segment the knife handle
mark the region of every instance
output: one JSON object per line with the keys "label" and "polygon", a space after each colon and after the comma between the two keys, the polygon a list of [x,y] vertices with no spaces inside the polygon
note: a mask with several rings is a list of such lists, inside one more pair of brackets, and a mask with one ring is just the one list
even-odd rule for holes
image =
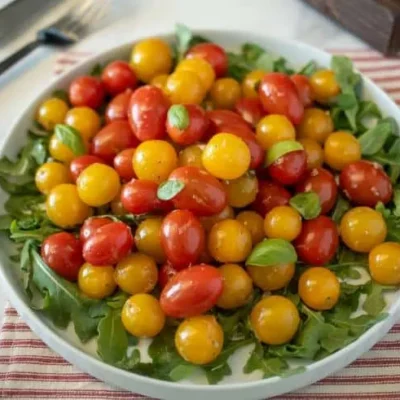
{"label": "knife handle", "polygon": [[2,74],[8,69],[12,66],[30,53],[34,50],[39,46],[42,45],[40,41],[36,40],[27,44],[17,51],[8,57],[0,63],[0,75]]}

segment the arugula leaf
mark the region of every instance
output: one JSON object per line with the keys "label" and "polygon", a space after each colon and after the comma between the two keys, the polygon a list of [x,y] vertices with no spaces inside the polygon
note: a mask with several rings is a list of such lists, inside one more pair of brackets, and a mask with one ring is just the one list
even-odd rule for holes
{"label": "arugula leaf", "polygon": [[11,216],[7,215],[0,215],[0,231],[2,231],[9,230],[11,223],[13,220]]}
{"label": "arugula leaf", "polygon": [[43,221],[40,225],[31,229],[28,226],[26,230],[22,224],[21,228],[21,220],[23,224],[26,221],[33,221],[38,219],[32,218],[29,219],[15,220],[11,222],[10,229],[10,238],[15,241],[24,241],[28,239],[33,239],[42,242],[46,238],[52,234],[57,233],[62,231],[61,229],[53,225],[47,220]]}
{"label": "arugula leaf", "polygon": [[350,204],[345,198],[340,195],[339,195],[334,209],[332,214],[332,218],[335,223],[339,224],[344,214],[351,208]]}
{"label": "arugula leaf", "polygon": [[386,302],[383,296],[384,291],[389,290],[395,290],[395,287],[381,285],[371,281],[364,286],[364,292],[368,295],[363,305],[363,310],[367,312],[368,315],[375,317],[382,313],[382,312],[386,306]]}
{"label": "arugula leaf", "polygon": [[300,69],[297,73],[303,75],[309,76],[309,77],[314,74],[317,70],[317,63],[313,60],[311,60]]}
{"label": "arugula leaf", "polygon": [[281,57],[278,58],[278,59],[274,61],[274,66],[273,70],[276,72],[279,72],[284,73],[288,75],[292,75],[295,71],[291,68],[287,66],[287,62],[288,62],[285,58]]}
{"label": "arugula leaf", "polygon": [[392,125],[388,121],[382,120],[377,123],[374,127],[368,130],[364,133],[358,138],[361,147],[361,151],[364,156],[370,156],[375,154],[379,152],[384,146],[389,136],[392,132]]}
{"label": "arugula leaf", "polygon": [[359,104],[359,108],[358,112],[357,117],[358,122],[360,123],[366,118],[381,118],[381,112],[375,102],[369,101],[361,101]]}
{"label": "arugula leaf", "polygon": [[101,76],[102,72],[103,72],[104,68],[100,63],[98,63],[94,65],[89,74],[94,77],[98,77]]}
{"label": "arugula leaf", "polygon": [[336,327],[330,324],[326,324],[326,330],[330,333],[320,339],[320,343],[322,348],[329,354],[331,354],[343,348],[352,342],[354,338],[350,336],[348,328],[343,328]]}
{"label": "arugula leaf", "polygon": [[86,149],[82,138],[79,132],[74,128],[68,125],[60,124],[55,125],[55,135],[57,139],[71,150],[75,156],[79,156],[86,153]]}
{"label": "arugula leaf", "polygon": [[30,177],[26,178],[20,179],[18,183],[12,182],[0,176],[0,187],[6,192],[10,194],[18,195],[31,194],[37,194],[38,192],[37,188],[34,181]]}
{"label": "arugula leaf", "polygon": [[391,241],[400,242],[400,217],[395,215],[387,208],[380,202],[375,207],[376,211],[380,212],[384,218],[386,223],[387,231],[386,241]]}
{"label": "arugula leaf", "polygon": [[201,36],[197,35],[193,35],[192,31],[186,26],[179,23],[175,25],[176,48],[177,56],[177,60],[178,62],[183,59],[188,50],[195,45],[201,43],[209,42],[209,40]]}
{"label": "arugula leaf", "polygon": [[247,63],[254,66],[254,69],[259,69],[267,71],[273,71],[274,67],[274,61],[272,55],[264,50],[261,46],[251,43],[245,43],[242,47],[242,55]]}
{"label": "arugula leaf", "polygon": [[7,176],[18,177],[26,175],[30,172],[33,166],[33,160],[31,156],[31,153],[34,146],[34,141],[30,140],[27,144],[22,150],[20,154],[15,162],[10,161],[7,157],[3,157],[0,161],[0,175]]}
{"label": "arugula leaf", "polygon": [[297,254],[292,244],[286,240],[280,239],[265,239],[256,245],[253,249],[251,253],[248,257],[246,261],[246,265],[258,266],[267,267],[273,265],[284,263],[293,263],[297,261]]}
{"label": "arugula leaf", "polygon": [[169,375],[172,381],[176,382],[185,379],[189,377],[199,369],[199,367],[195,365],[189,364],[179,364],[171,370]]}
{"label": "arugula leaf", "polygon": [[320,199],[318,195],[314,192],[310,191],[305,193],[300,193],[296,195],[290,199],[289,204],[294,208],[301,214],[303,218],[307,220],[315,218],[321,213],[321,208]]}
{"label": "arugula leaf", "polygon": [[68,93],[66,90],[62,89],[58,89],[54,91],[53,92],[51,96],[51,97],[55,97],[62,100],[68,104],[69,104],[69,98]]}
{"label": "arugula leaf", "polygon": [[6,202],[4,206],[5,210],[11,216],[17,219],[23,218],[27,216],[40,215],[44,214],[44,205],[45,197],[42,195],[11,195]]}

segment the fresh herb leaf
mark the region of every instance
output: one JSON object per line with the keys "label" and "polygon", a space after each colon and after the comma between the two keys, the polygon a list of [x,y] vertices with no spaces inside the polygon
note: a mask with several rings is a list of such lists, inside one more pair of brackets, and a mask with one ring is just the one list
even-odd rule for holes
{"label": "fresh herb leaf", "polygon": [[364,290],[367,295],[367,297],[363,305],[363,309],[367,314],[371,316],[376,317],[384,310],[386,306],[386,302],[383,295],[384,291],[389,290],[394,290],[395,288],[393,287],[380,285],[372,281],[364,286]]}
{"label": "fresh herb leaf", "polygon": [[321,212],[321,206],[319,197],[316,193],[311,191],[312,192],[300,193],[296,195],[290,199],[289,204],[294,208],[301,214],[303,218],[307,220],[316,218]]}
{"label": "fresh herb leaf", "polygon": [[37,194],[38,192],[37,188],[34,181],[30,177],[24,178],[17,183],[5,178],[0,175],[0,186],[2,190],[10,194],[16,195],[20,195]]}
{"label": "fresh herb leaf", "polygon": [[288,75],[292,75],[295,71],[291,68],[287,66],[287,62],[288,62],[285,58],[281,57],[274,61],[274,66],[273,70],[276,72],[280,72]]}
{"label": "fresh herb leaf", "polygon": [[103,72],[104,68],[100,63],[96,63],[98,64],[95,64],[90,72],[90,75],[96,77],[97,77],[101,76],[102,72]]}
{"label": "fresh herb leaf", "polygon": [[13,220],[11,216],[7,215],[0,215],[0,231],[2,231],[9,230],[11,223]]}
{"label": "fresh herb leaf", "polygon": [[297,73],[303,75],[305,75],[309,77],[314,74],[317,70],[317,63],[313,60],[311,60],[300,69]]}
{"label": "fresh herb leaf", "polygon": [[26,229],[20,226],[22,221],[14,220],[10,226],[10,238],[15,241],[19,242],[31,239],[41,242],[46,238],[51,235],[62,231],[61,229],[53,225],[48,221],[43,221],[39,226]]}
{"label": "fresh herb leaf", "polygon": [[387,121],[383,120],[379,122],[372,128],[363,133],[358,139],[361,147],[361,151],[364,156],[370,156],[375,154],[379,152],[384,147],[385,143],[392,132],[392,125]]}
{"label": "fresh herb leaf", "polygon": [[340,195],[339,195],[337,199],[337,200],[332,216],[333,221],[337,224],[339,224],[344,214],[351,208],[350,204],[345,198]]}
{"label": "fresh herb leaf", "polygon": [[57,139],[71,150],[73,154],[77,156],[82,155],[86,153],[86,149],[82,138],[79,132],[75,129],[69,125],[57,124],[55,127],[55,135]]}
{"label": "fresh herb leaf", "polygon": [[11,195],[6,202],[4,206],[7,213],[11,216],[16,219],[21,219],[27,216],[40,215],[44,215],[45,211],[45,203],[44,205],[45,197],[42,195]]}
{"label": "fresh herb leaf", "polygon": [[189,114],[186,107],[184,105],[180,104],[175,104],[170,107],[168,111],[167,117],[169,125],[176,128],[180,130],[184,130],[189,126],[190,122]]}
{"label": "fresh herb leaf", "polygon": [[173,368],[172,368],[169,374],[171,380],[175,382],[178,381],[188,378],[199,369],[199,367],[195,365],[189,364],[180,364]]}
{"label": "fresh herb leaf", "polygon": [[66,90],[62,89],[58,89],[54,91],[53,90],[52,97],[54,97],[62,100],[68,104],[69,104],[69,98],[68,93]]}
{"label": "fresh herb leaf", "polygon": [[359,111],[358,109],[357,119],[360,123],[366,118],[381,118],[381,113],[378,107],[375,102],[369,101],[361,101],[359,105]]}
{"label": "fresh herb leaf", "polygon": [[175,24],[176,50],[176,54],[178,62],[183,59],[185,55],[189,49],[197,44],[202,43],[209,42],[209,40],[201,36],[193,35],[192,31],[186,26],[182,24]]}
{"label": "fresh herb leaf", "polygon": [[168,181],[161,183],[158,188],[157,193],[157,197],[161,200],[170,200],[172,199],[184,189],[185,185],[185,183],[179,180],[168,180]]}
{"label": "fresh herb leaf", "polygon": [[291,152],[301,150],[305,150],[301,143],[293,140],[284,140],[278,142],[271,146],[267,153],[265,166],[269,166],[283,156]]}
{"label": "fresh herb leaf", "polygon": [[399,217],[400,217],[400,187],[395,187],[393,193],[393,201],[394,207],[393,212],[392,210],[394,216]]}

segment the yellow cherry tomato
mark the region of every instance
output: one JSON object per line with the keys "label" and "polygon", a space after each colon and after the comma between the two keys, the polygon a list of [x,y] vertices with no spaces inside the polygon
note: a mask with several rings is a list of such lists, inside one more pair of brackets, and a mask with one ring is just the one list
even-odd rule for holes
{"label": "yellow cherry tomato", "polygon": [[194,166],[199,168],[204,169],[202,162],[202,155],[205,145],[199,144],[196,144],[186,147],[180,151],[179,156],[179,166]]}
{"label": "yellow cherry tomato", "polygon": [[265,238],[264,227],[264,220],[261,215],[254,211],[241,211],[235,218],[241,223],[248,229],[250,233],[252,238],[252,242],[253,246],[258,243]]}
{"label": "yellow cherry tomato", "polygon": [[373,280],[383,285],[400,285],[400,244],[393,242],[387,242],[378,245],[372,249],[369,255],[369,270]]}
{"label": "yellow cherry tomato", "polygon": [[307,156],[307,165],[308,169],[312,169],[316,168],[321,167],[324,161],[324,152],[320,144],[316,141],[312,139],[305,138],[297,140],[303,147]]}
{"label": "yellow cherry tomato", "polygon": [[316,108],[309,108],[305,110],[303,118],[298,128],[298,136],[301,140],[305,138],[314,140],[321,144],[323,144],[329,135],[333,132],[334,128],[333,122],[329,112]]}
{"label": "yellow cherry tomato", "polygon": [[112,294],[115,290],[117,285],[114,279],[114,269],[111,265],[99,266],[95,266],[89,263],[84,263],[79,271],[78,278],[78,286],[81,291],[87,296],[91,298],[98,299],[102,299]]}
{"label": "yellow cherry tomato", "polygon": [[252,203],[255,199],[257,195],[258,189],[258,181],[257,177],[253,174],[245,174],[238,178],[233,180],[227,180],[223,182],[225,188],[228,195],[228,202],[230,206],[237,208],[243,208],[247,206]]}
{"label": "yellow cherry tomato", "polygon": [[172,54],[171,49],[168,43],[158,38],[149,38],[140,41],[133,47],[130,60],[130,64],[139,80],[140,80],[146,83],[150,82],[155,76],[162,74],[167,74],[170,72],[172,65]]}
{"label": "yellow cherry tomato", "polygon": [[181,71],[183,70],[192,72],[196,74],[199,78],[202,84],[205,91],[208,92],[211,88],[215,80],[215,73],[213,68],[210,63],[205,60],[201,58],[194,58],[190,59],[185,59],[180,62],[177,67],[175,71]]}
{"label": "yellow cherry tomato", "polygon": [[220,78],[215,81],[211,88],[210,93],[210,98],[216,108],[223,109],[232,109],[241,96],[241,87],[239,83],[235,79],[231,78]]}
{"label": "yellow cherry tomato", "polygon": [[181,70],[175,72],[168,77],[165,88],[166,93],[170,100],[174,104],[200,104],[203,100],[205,96],[206,92],[200,79],[195,73],[190,71],[185,70]]}
{"label": "yellow cherry tomato", "polygon": [[139,179],[144,179],[153,181],[157,183],[160,183],[166,180],[170,174],[178,165],[178,157],[175,149],[169,142],[161,140],[150,140],[143,142],[137,147],[133,157],[133,168],[136,175]]}
{"label": "yellow cherry tomato", "polygon": [[133,253],[121,260],[117,265],[114,272],[114,278],[118,286],[124,291],[130,294],[147,293],[153,291],[158,279],[158,272],[156,263],[152,258],[144,254],[138,253]]}
{"label": "yellow cherry tomato", "polygon": [[135,234],[135,243],[138,250],[143,253],[153,258],[156,262],[160,264],[164,263],[166,259],[165,254],[163,248],[161,244],[160,231],[161,233],[162,218],[158,217],[153,218],[148,218],[141,222],[137,228]]}
{"label": "yellow cherry tomato", "polygon": [[260,288],[264,291],[271,291],[278,290],[282,289],[287,286],[293,277],[295,272],[295,264],[291,263],[285,264],[279,264],[271,266],[266,267],[254,266],[247,266],[247,270],[255,285]]}
{"label": "yellow cherry tomato", "polygon": [[249,230],[242,224],[239,221],[231,219],[226,219],[215,224],[211,229],[208,239],[208,249],[212,257],[218,261],[224,263],[235,263],[244,261],[250,253],[252,248],[252,239]]}
{"label": "yellow cherry tomato", "polygon": [[142,293],[134,295],[127,300],[123,306],[121,316],[122,322],[126,330],[134,336],[141,338],[149,338],[157,336],[161,331],[165,324],[165,316],[157,299],[153,295]]}
{"label": "yellow cherry tomato", "polygon": [[208,233],[214,225],[218,222],[228,219],[233,219],[234,217],[234,211],[232,207],[228,205],[219,213],[208,217],[200,217],[200,220],[204,228]]}
{"label": "yellow cherry tomato", "polygon": [[258,123],[256,129],[256,138],[258,142],[263,148],[264,150],[268,150],[276,143],[281,141],[290,140],[295,140],[296,133],[293,125],[287,117],[282,115],[272,114],[262,118]]}
{"label": "yellow cherry tomato", "polygon": [[266,214],[264,222],[264,227],[265,233],[268,238],[278,238],[290,241],[294,240],[301,232],[302,222],[300,214],[293,208],[289,206],[279,206],[275,207]]}
{"label": "yellow cherry tomato", "polygon": [[249,168],[251,159],[250,150],[244,141],[235,135],[227,133],[220,133],[213,136],[207,144],[202,155],[202,161],[205,169],[212,175],[218,178],[229,180],[238,178],[244,174]]}
{"label": "yellow cherry tomato", "polygon": [[82,171],[77,180],[77,185],[79,196],[84,203],[94,207],[98,207],[106,204],[112,201],[119,193],[121,188],[119,175],[113,168],[104,164],[97,163],[90,165]]}
{"label": "yellow cherry tomato", "polygon": [[43,102],[39,107],[36,117],[36,121],[41,125],[48,131],[52,131],[57,124],[63,124],[64,120],[69,108],[66,102],[58,98],[50,98]]}
{"label": "yellow cherry tomato", "polygon": [[53,134],[50,139],[49,144],[49,152],[52,158],[58,161],[60,161],[66,163],[70,163],[76,156],[70,148],[64,144]]}
{"label": "yellow cherry tomato", "polygon": [[124,207],[122,203],[120,195],[122,194],[119,192],[116,197],[112,200],[110,204],[112,213],[115,215],[120,216],[122,216],[128,213],[126,209]]}
{"label": "yellow cherry tomato", "polygon": [[322,103],[324,103],[332,98],[336,96],[340,93],[340,87],[332,70],[319,70],[312,75],[309,80],[311,86],[312,96],[314,99]]}
{"label": "yellow cherry tomato", "polygon": [[169,76],[168,74],[162,74],[155,76],[150,82],[150,84],[157,87],[163,91],[164,92],[165,92],[166,84],[167,81]]}
{"label": "yellow cherry tomato", "polygon": [[219,269],[223,279],[223,290],[217,302],[217,306],[224,309],[231,309],[243,306],[248,300],[253,290],[251,279],[245,270],[240,266],[236,264],[224,264]]}
{"label": "yellow cherry tomato", "polygon": [[329,165],[332,169],[341,170],[348,164],[357,161],[361,159],[361,149],[360,142],[350,133],[342,131],[331,133],[325,142],[324,149],[324,157],[325,163]]}
{"label": "yellow cherry tomato", "polygon": [[84,140],[89,141],[99,132],[101,126],[101,122],[100,117],[98,113],[92,109],[88,107],[76,107],[68,111],[65,118],[65,124],[69,125],[76,129],[81,135]]}
{"label": "yellow cherry tomato", "polygon": [[340,235],[344,243],[351,249],[356,252],[369,252],[376,246],[385,240],[387,233],[387,229],[385,221],[382,214],[368,207],[355,207],[345,213],[341,220],[340,227]]}
{"label": "yellow cherry tomato", "polygon": [[256,70],[252,71],[246,75],[242,82],[242,92],[244,97],[249,98],[257,98],[258,96],[258,87],[263,77],[265,76],[266,72],[262,70]]}
{"label": "yellow cherry tomato", "polygon": [[340,294],[340,282],[334,273],[326,267],[310,267],[300,277],[298,284],[298,293],[302,301],[310,308],[320,311],[332,309],[338,302]]}
{"label": "yellow cherry tomato", "polygon": [[60,184],[66,183],[70,183],[72,181],[69,170],[65,165],[57,162],[47,162],[39,167],[36,172],[35,177],[35,182],[36,186],[40,192],[44,194],[48,194],[54,187]]}
{"label": "yellow cherry tomato", "polygon": [[253,330],[260,341],[270,345],[278,345],[287,343],[293,338],[297,331],[300,323],[300,317],[297,308],[292,301],[282,296],[273,295],[262,299],[254,306],[250,316],[250,320]]}
{"label": "yellow cherry tomato", "polygon": [[81,200],[78,194],[78,191],[76,186],[72,184],[60,184],[51,190],[46,200],[46,209],[47,215],[51,222],[60,227],[65,228],[72,227],[76,225],[81,224],[91,215],[91,208]]}
{"label": "yellow cherry tomato", "polygon": [[223,346],[224,338],[223,330],[213,315],[203,315],[186,319],[180,324],[175,334],[175,346],[181,357],[192,364],[201,365],[207,364],[215,360],[221,352]]}

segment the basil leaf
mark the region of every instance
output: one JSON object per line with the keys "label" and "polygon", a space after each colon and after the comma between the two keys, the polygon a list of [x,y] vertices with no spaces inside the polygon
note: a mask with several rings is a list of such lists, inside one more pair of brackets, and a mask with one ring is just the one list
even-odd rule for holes
{"label": "basil leaf", "polygon": [[78,156],[86,153],[86,149],[82,138],[79,132],[75,129],[69,125],[57,124],[55,127],[55,135],[57,139],[69,148],[70,148],[74,155]]}
{"label": "basil leaf", "polygon": [[340,195],[339,195],[337,199],[337,200],[332,216],[333,221],[337,224],[339,224],[344,214],[351,208],[350,204],[345,198]]}
{"label": "basil leaf", "polygon": [[274,61],[274,69],[272,69],[276,72],[280,72],[288,75],[292,75],[294,72],[295,71],[291,68],[287,66],[287,62],[288,62],[285,58],[281,57]]}
{"label": "basil leaf", "polygon": [[176,24],[175,27],[175,33],[177,45],[178,57],[178,61],[182,59],[188,50],[189,48],[190,42],[192,39],[193,35],[190,29],[186,26],[182,24]]}
{"label": "basil leaf", "polygon": [[377,118],[381,118],[381,113],[378,107],[374,102],[370,101],[361,101],[359,105],[359,109],[358,111],[357,118],[360,122],[365,118],[370,118],[374,117]]}
{"label": "basil leaf", "polygon": [[390,123],[386,121],[380,121],[372,128],[367,131],[358,138],[361,147],[361,151],[363,155],[368,156],[374,155],[380,151],[384,146],[389,136],[392,132],[392,127]]}
{"label": "basil leaf", "polygon": [[180,104],[176,104],[171,106],[168,111],[167,117],[169,125],[176,128],[180,130],[184,130],[188,127],[190,123],[190,119],[189,114],[185,106]]}
{"label": "basil leaf", "polygon": [[349,93],[345,93],[341,94],[337,97],[337,106],[343,110],[350,110],[358,106],[357,98],[353,92]]}
{"label": "basil leaf", "polygon": [[276,143],[268,150],[266,158],[266,166],[268,166],[286,154],[294,151],[303,150],[304,148],[301,143],[293,140],[283,140],[285,141],[280,141]]}
{"label": "basil leaf", "polygon": [[23,179],[18,180],[14,178],[13,182],[4,178],[0,174],[0,187],[6,192],[13,195],[21,195],[38,194],[38,190],[34,181],[31,176],[25,177],[20,177]]}
{"label": "basil leaf", "polygon": [[20,154],[15,162],[11,161],[6,157],[3,157],[0,161],[0,174],[4,176],[18,177],[25,176],[30,173],[34,166],[33,159],[31,156],[31,153],[35,142],[31,140],[22,150]]}
{"label": "basil leaf", "polygon": [[315,61],[311,60],[300,69],[297,73],[303,75],[309,76],[309,77],[314,74],[317,70],[317,65]]}
{"label": "basil leaf", "polygon": [[185,183],[181,181],[177,180],[168,180],[168,181],[161,183],[158,188],[157,193],[157,197],[161,200],[170,200],[172,199],[184,189],[185,185]]}
{"label": "basil leaf", "polygon": [[296,195],[290,199],[289,204],[294,208],[301,214],[303,218],[307,220],[316,218],[321,213],[321,209],[320,198],[316,193],[311,191],[312,192],[300,193]]}
{"label": "basil leaf", "polygon": [[254,247],[252,252],[249,256],[246,261],[246,265],[259,266],[267,267],[278,264],[291,263],[295,263],[297,260],[297,255],[295,250],[292,244],[286,240],[280,239],[265,239]]}
{"label": "basil leaf", "polygon": [[66,90],[62,89],[58,89],[54,91],[53,90],[52,96],[64,101],[65,103],[69,104],[69,98],[68,93]]}

